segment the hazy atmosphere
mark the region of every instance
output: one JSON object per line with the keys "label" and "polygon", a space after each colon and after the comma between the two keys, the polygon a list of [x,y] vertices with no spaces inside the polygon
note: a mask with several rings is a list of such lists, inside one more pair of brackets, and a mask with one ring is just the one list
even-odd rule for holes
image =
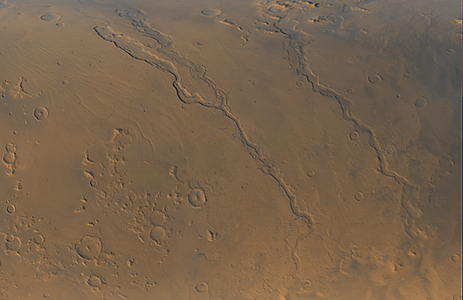
{"label": "hazy atmosphere", "polygon": [[0,0],[0,300],[32,299],[76,300],[149,299],[172,300],[462,300],[461,134],[462,102],[462,1],[398,0],[187,0]]}

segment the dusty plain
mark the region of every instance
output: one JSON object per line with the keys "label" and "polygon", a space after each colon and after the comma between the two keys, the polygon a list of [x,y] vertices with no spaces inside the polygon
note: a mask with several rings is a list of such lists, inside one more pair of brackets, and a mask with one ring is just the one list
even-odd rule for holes
{"label": "dusty plain", "polygon": [[0,0],[0,299],[75,299],[302,300],[461,300],[461,225],[462,14],[460,1],[399,0],[318,0],[189,1],[49,0]]}

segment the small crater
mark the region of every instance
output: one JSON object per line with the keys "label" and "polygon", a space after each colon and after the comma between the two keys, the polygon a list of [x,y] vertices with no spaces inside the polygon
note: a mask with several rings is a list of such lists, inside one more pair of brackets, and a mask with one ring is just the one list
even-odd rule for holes
{"label": "small crater", "polygon": [[363,200],[364,196],[364,195],[363,193],[359,191],[360,192],[356,192],[354,195],[354,199],[358,201],[359,201]]}
{"label": "small crater", "polygon": [[304,280],[301,284],[303,289],[305,289],[309,288],[312,284],[313,283],[309,280]]}
{"label": "small crater", "polygon": [[195,286],[195,290],[200,293],[207,293],[208,291],[208,285],[206,283],[202,282],[200,283]]}
{"label": "small crater", "polygon": [[427,105],[427,100],[423,97],[419,97],[421,98],[417,98],[414,102],[415,107],[418,108],[425,108]]}
{"label": "small crater", "polygon": [[358,140],[359,136],[359,133],[356,131],[354,131],[349,134],[350,139],[354,141],[357,140]]}
{"label": "small crater", "polygon": [[283,13],[287,11],[287,10],[286,6],[278,4],[272,4],[268,9],[269,12],[274,13]]}
{"label": "small crater", "polygon": [[151,239],[153,239],[157,244],[161,244],[163,240],[164,240],[166,236],[166,232],[163,228],[159,226],[156,226],[151,229],[150,234]]}
{"label": "small crater", "polygon": [[188,199],[189,202],[192,206],[197,207],[203,206],[206,202],[207,200],[204,191],[201,189],[192,189],[189,194]]}
{"label": "small crater", "polygon": [[151,214],[150,218],[150,222],[155,226],[162,226],[164,223],[166,218],[164,214],[160,211],[155,211]]}
{"label": "small crater", "polygon": [[16,153],[16,146],[14,144],[10,143],[8,143],[5,147],[6,151],[12,153]]}
{"label": "small crater", "polygon": [[100,277],[98,276],[92,275],[94,276],[90,276],[87,282],[89,286],[90,285],[92,287],[98,288],[99,287],[102,285],[102,281]]}
{"label": "small crater", "polygon": [[49,114],[48,109],[44,107],[36,107],[34,111],[34,115],[37,120],[41,121],[47,118]]}
{"label": "small crater", "polygon": [[313,177],[315,175],[315,171],[312,169],[311,169],[307,171],[307,176],[309,177]]}
{"label": "small crater", "polygon": [[201,14],[206,15],[204,16],[216,17],[220,15],[221,13],[221,11],[217,9],[205,9],[201,11]]}
{"label": "small crater", "polygon": [[61,16],[56,14],[50,13],[46,13],[40,16],[40,18],[41,20],[49,22],[56,22],[61,19]]}
{"label": "small crater", "polygon": [[386,149],[386,153],[389,154],[393,154],[394,152],[394,147],[390,146],[389,145]]}
{"label": "small crater", "polygon": [[10,152],[6,152],[3,157],[3,161],[7,164],[13,164],[15,162],[16,158],[16,157],[15,153]]}
{"label": "small crater", "polygon": [[20,238],[16,236],[11,235],[6,238],[6,242],[5,245],[7,249],[13,251],[17,251],[20,249],[21,245],[22,244]]}
{"label": "small crater", "polygon": [[76,247],[77,252],[82,258],[90,260],[96,259],[99,256],[102,249],[102,244],[99,238],[91,236],[86,236],[82,238],[80,242]]}
{"label": "small crater", "polygon": [[35,244],[36,243],[37,245],[41,245],[43,244],[45,240],[43,236],[41,234],[37,234],[39,235],[34,236],[33,240]]}
{"label": "small crater", "polygon": [[15,206],[13,204],[9,204],[11,205],[8,205],[6,209],[8,213],[13,214],[16,210]]}
{"label": "small crater", "polygon": [[382,81],[382,79],[378,74],[375,74],[368,76],[368,81],[373,84],[376,84]]}
{"label": "small crater", "polygon": [[90,180],[90,186],[94,188],[96,188],[99,184],[98,180],[94,178]]}

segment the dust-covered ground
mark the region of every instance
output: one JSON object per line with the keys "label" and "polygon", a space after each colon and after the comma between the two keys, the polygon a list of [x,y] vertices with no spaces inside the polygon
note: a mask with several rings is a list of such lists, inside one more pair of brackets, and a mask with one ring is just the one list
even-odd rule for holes
{"label": "dust-covered ground", "polygon": [[460,1],[398,0],[337,1],[273,0],[236,1],[108,0],[0,0],[0,204],[0,299],[169,299],[384,300],[461,300],[461,224],[462,15]]}

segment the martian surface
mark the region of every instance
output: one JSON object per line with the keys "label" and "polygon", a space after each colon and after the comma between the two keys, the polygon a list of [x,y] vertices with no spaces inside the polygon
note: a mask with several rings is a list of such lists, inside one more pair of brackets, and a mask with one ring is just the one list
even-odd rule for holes
{"label": "martian surface", "polygon": [[110,300],[114,299],[211,300],[462,300],[462,257],[462,22],[461,1],[452,0],[190,0],[0,0],[0,299]]}

